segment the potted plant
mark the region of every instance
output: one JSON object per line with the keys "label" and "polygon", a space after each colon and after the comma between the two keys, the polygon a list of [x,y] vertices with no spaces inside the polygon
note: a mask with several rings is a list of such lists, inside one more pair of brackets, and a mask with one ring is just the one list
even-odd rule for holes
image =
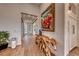
{"label": "potted plant", "polygon": [[9,33],[6,31],[0,31],[0,50],[4,49],[8,47],[8,45]]}

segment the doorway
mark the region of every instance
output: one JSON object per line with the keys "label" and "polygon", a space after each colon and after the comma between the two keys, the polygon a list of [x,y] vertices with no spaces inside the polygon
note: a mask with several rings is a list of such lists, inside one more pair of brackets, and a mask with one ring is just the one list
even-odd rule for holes
{"label": "doorway", "polygon": [[33,27],[35,21],[36,21],[37,18],[38,17],[30,14],[25,13],[21,13],[21,33],[22,41],[27,48],[28,46],[29,45],[34,32]]}

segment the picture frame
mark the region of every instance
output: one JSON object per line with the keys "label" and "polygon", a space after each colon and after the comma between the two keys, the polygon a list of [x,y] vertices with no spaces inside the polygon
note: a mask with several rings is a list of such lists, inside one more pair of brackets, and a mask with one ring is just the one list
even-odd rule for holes
{"label": "picture frame", "polygon": [[50,31],[55,32],[55,3],[51,3],[48,7],[41,15],[41,19],[42,31]]}

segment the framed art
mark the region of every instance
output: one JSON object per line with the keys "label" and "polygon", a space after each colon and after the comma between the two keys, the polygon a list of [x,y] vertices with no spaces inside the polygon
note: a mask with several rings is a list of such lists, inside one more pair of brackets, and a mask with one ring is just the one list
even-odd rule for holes
{"label": "framed art", "polygon": [[53,3],[51,4],[50,4],[46,10],[41,14],[41,20],[42,30],[45,31],[50,31],[55,32],[55,4]]}

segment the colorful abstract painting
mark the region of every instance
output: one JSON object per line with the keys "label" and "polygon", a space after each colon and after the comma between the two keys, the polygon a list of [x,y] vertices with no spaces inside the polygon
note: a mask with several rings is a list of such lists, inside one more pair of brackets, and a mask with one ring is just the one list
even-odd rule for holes
{"label": "colorful abstract painting", "polygon": [[41,18],[42,30],[45,31],[53,31],[54,33],[55,29],[55,4],[53,2],[52,5],[51,3],[49,7],[48,5],[48,8],[41,14]]}

